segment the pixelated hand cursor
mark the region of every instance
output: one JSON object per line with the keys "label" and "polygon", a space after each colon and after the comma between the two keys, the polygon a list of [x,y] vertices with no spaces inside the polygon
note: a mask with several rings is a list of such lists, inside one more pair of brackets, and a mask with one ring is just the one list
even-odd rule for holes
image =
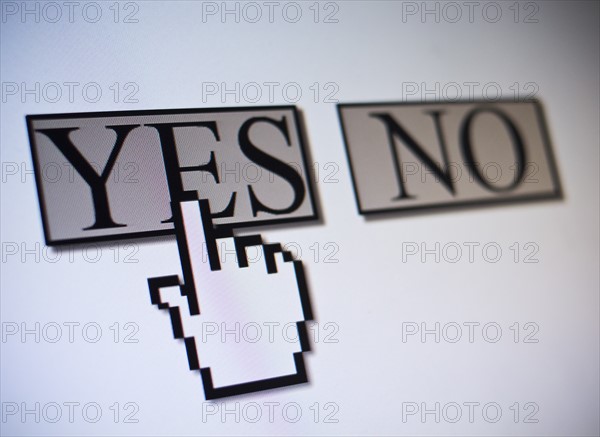
{"label": "pixelated hand cursor", "polygon": [[183,339],[186,348],[190,370],[200,370],[206,400],[308,382],[302,352],[310,350],[305,322],[313,318],[302,264],[279,244],[266,244],[259,235],[233,236],[232,231],[223,231],[213,226],[208,200],[180,200],[173,207],[173,217],[182,266],[183,281],[178,275],[148,278],[152,303],[169,313],[175,339]]}

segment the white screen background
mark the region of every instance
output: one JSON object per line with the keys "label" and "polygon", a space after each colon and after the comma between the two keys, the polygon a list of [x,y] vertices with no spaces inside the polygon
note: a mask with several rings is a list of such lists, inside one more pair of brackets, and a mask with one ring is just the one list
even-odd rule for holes
{"label": "white screen background", "polygon": [[[62,406],[62,418],[53,424],[42,415],[9,416],[1,424],[3,435],[217,435],[222,434],[567,435],[597,435],[599,431],[599,254],[598,177],[599,63],[598,4],[594,2],[535,2],[537,23],[522,22],[532,8],[520,3],[517,24],[511,2],[499,3],[503,16],[493,24],[494,11],[481,15],[486,2],[479,3],[471,24],[466,6],[459,2],[464,16],[456,24],[435,16],[403,15],[403,2],[372,2],[298,3],[303,15],[297,23],[287,22],[281,13],[287,2],[279,2],[271,24],[266,14],[256,24],[235,15],[202,17],[206,2],[154,2],[98,3],[103,16],[95,23],[87,22],[79,5],[70,24],[67,6],[58,1],[64,17],[54,24],[54,11],[46,9],[47,17],[9,15],[1,24],[1,81],[2,238],[1,315],[4,331],[10,326],[60,324],[63,337],[56,343],[15,335],[1,343],[1,401],[31,408],[57,403]],[[241,92],[247,83],[277,82],[272,99],[265,85],[256,104],[294,104],[296,84],[285,97],[282,88],[296,82],[303,93],[296,103],[304,113],[311,157],[319,171],[317,190],[324,223],[260,230],[269,241],[293,242],[302,252],[320,335],[306,359],[311,384],[229,399],[216,407],[242,412],[238,424],[234,414],[207,416],[199,374],[189,371],[183,345],[173,339],[168,317],[149,302],[146,278],[180,271],[174,238],[103,245],[97,263],[95,247],[65,249],[57,262],[48,261],[57,254],[45,250],[25,120],[26,114],[251,105],[256,95]],[[450,83],[460,84],[465,99],[471,85],[475,97],[495,96],[495,82],[506,97],[532,92],[543,102],[565,196],[564,200],[386,216],[367,220],[358,215],[334,101],[367,102],[433,99],[454,96]],[[415,256],[402,260],[402,243],[434,245],[455,242],[497,243],[504,251],[499,262],[489,263],[476,250],[473,264],[464,257],[456,264]],[[402,341],[403,322],[463,326],[463,340],[453,343],[414,336]],[[409,402],[432,409],[438,401],[442,407],[456,403],[462,406],[462,418],[453,424],[442,414],[437,424],[434,415],[401,417]],[[497,322],[504,336],[495,344],[482,339],[481,326]],[[502,417],[494,424],[483,419],[481,407],[489,402],[502,406]],[[80,409],[90,402],[101,406],[103,416],[95,423],[87,423]],[[81,326],[95,322],[103,331],[97,344],[82,338]],[[98,102],[85,101],[81,89],[93,81],[103,92]],[[530,241],[538,246],[537,263],[523,263],[523,246]],[[539,326],[538,343],[523,343],[525,322]],[[538,406],[537,423],[523,423],[529,401]],[[125,323],[137,325],[136,343],[124,343]],[[127,402],[137,404],[136,423],[124,423]],[[479,322],[474,343],[465,340],[467,322]],[[284,418],[282,407],[300,408],[303,416],[293,424],[294,409]],[[57,102],[47,83],[61,83],[62,96]],[[65,322],[80,322],[71,344]],[[465,402],[480,403],[471,424]],[[79,403],[71,424],[65,402]],[[279,403],[271,424],[265,402]],[[210,81],[219,84],[217,95],[202,93]],[[515,264],[510,246],[519,243],[521,260]],[[340,329],[329,343],[323,340],[331,325]],[[233,90],[239,82],[240,94],[221,94],[222,86]],[[514,343],[513,323],[519,322],[521,339]],[[134,10],[137,23],[124,23],[124,16]],[[262,418],[251,424],[255,415],[254,402],[261,408]],[[76,82],[71,103],[65,83]],[[34,90],[39,82],[39,93],[21,95],[21,87]],[[119,323],[120,341],[114,342],[114,322]],[[17,83],[19,92],[11,95],[7,83]],[[337,23],[322,22],[334,10]],[[125,103],[126,95],[134,91],[135,103]],[[114,403],[118,401],[120,414],[115,424]],[[517,424],[511,406],[519,402]],[[93,21],[96,9],[86,10]],[[314,7],[321,12],[315,24]],[[114,8],[121,12],[115,24]],[[48,418],[56,413],[46,406]]]}

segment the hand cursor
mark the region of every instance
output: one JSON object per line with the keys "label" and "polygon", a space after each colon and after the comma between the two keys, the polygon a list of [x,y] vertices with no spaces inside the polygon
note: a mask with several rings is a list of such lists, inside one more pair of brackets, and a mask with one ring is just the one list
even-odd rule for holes
{"label": "hand cursor", "polygon": [[[308,382],[302,353],[310,349],[305,323],[313,318],[302,263],[295,259],[278,244],[264,244],[260,235],[234,237],[232,232],[213,228],[209,201],[184,198],[173,204],[173,217],[182,266],[183,282],[177,275],[149,278],[148,281],[152,303],[169,312],[174,336],[184,340],[190,369],[200,371],[207,400]],[[249,262],[250,254],[257,262]]]}

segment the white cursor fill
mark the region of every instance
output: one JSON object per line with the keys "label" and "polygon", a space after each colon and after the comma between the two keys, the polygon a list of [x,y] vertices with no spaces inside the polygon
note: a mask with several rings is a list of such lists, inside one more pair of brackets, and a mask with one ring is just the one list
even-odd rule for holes
{"label": "white cursor fill", "polygon": [[196,193],[187,192],[172,204],[173,218],[182,267],[182,277],[177,275],[148,278],[151,302],[169,313],[174,337],[184,341],[190,370],[200,371],[207,400],[308,382],[302,353],[310,349],[305,322],[313,317],[302,263],[277,244],[263,242],[261,235],[233,236],[232,230],[222,230],[213,226],[209,202],[195,198]]}

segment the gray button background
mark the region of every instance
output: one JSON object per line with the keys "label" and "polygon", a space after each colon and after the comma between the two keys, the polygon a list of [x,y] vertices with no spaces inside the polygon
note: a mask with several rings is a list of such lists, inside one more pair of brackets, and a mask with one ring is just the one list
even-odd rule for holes
{"label": "gray button background", "polygon": [[[215,224],[232,226],[281,222],[314,218],[315,212],[294,107],[279,107],[274,109],[194,112],[143,115],[143,113],[103,116],[78,114],[73,118],[59,118],[35,116],[30,119],[30,127],[33,131],[33,146],[38,161],[35,166],[44,217],[47,244],[55,244],[75,240],[124,238],[141,234],[156,235],[170,233],[173,227],[172,223],[160,223],[171,217],[170,202],[158,131],[145,124],[215,121],[220,136],[219,142],[207,128],[188,127],[175,128],[175,139],[180,166],[199,166],[209,161],[211,150],[214,154],[221,183],[216,183],[208,172],[181,172],[184,189],[198,191],[200,198],[209,198],[213,212],[218,212],[226,207],[233,192],[237,192],[235,216],[215,219]],[[94,230],[83,230],[95,223],[91,191],[88,185],[47,136],[35,131],[40,129],[78,127],[70,136],[73,143],[98,172],[103,171],[117,135],[105,126],[139,124],[126,138],[106,185],[113,221],[128,226]],[[238,144],[238,132],[241,125],[251,117],[268,117],[279,121],[285,117],[292,146],[287,146],[285,136],[275,127],[266,123],[256,123],[250,130],[250,138],[258,148],[294,168],[304,181],[305,196],[300,206],[294,212],[278,215],[262,212],[253,217],[247,187],[252,186],[260,201],[271,208],[283,209],[292,203],[294,192],[288,182],[248,159],[242,152]]]}
{"label": "gray button background", "polygon": [[[452,203],[466,203],[532,196],[552,196],[558,193],[558,181],[553,174],[553,165],[550,151],[541,121],[541,109],[536,102],[516,102],[488,103],[469,102],[465,103],[343,105],[339,106],[360,212],[364,214],[399,209],[410,209]],[[499,109],[509,116],[521,135],[526,153],[527,163],[523,180],[515,189],[500,193],[488,190],[473,178],[472,170],[465,165],[459,143],[461,126],[466,115],[476,107]],[[471,129],[474,154],[481,170],[492,184],[501,187],[509,186],[516,176],[515,157],[510,136],[501,120],[493,114],[483,113],[474,118]],[[443,158],[433,119],[427,112],[434,110],[442,110],[441,121],[455,192],[454,196],[419,159],[395,136],[394,141],[404,174],[403,178],[406,191],[414,197],[409,199],[394,199],[400,194],[400,190],[394,170],[387,129],[383,122],[369,115],[375,113],[389,113],[413,138],[434,161],[443,168]]]}

